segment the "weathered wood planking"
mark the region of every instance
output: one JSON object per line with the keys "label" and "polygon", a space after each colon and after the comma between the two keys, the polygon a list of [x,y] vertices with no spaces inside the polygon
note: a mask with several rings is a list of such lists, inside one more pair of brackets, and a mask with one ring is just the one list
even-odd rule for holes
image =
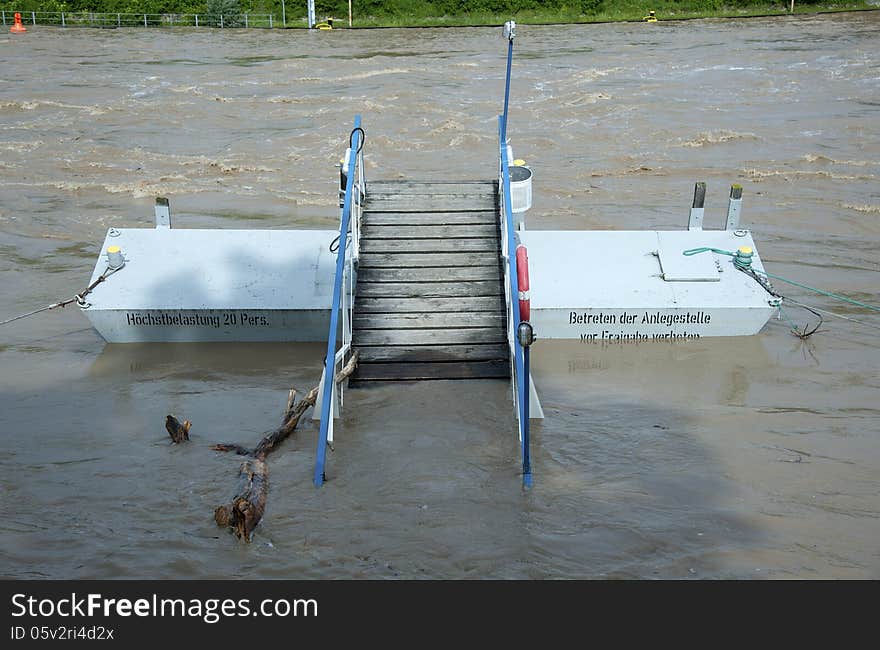
{"label": "weathered wood planking", "polygon": [[358,300],[381,297],[389,298],[394,297],[456,297],[479,296],[500,296],[505,294],[500,283],[497,279],[493,281],[477,281],[438,283],[427,283],[423,282],[413,283],[380,282],[358,284],[357,295]]}
{"label": "weathered wood planking", "polygon": [[430,212],[493,211],[497,210],[498,205],[494,196],[489,196],[478,198],[460,195],[441,195],[387,196],[379,195],[366,198],[365,209],[371,212]]}
{"label": "weathered wood planking", "polygon": [[361,222],[366,226],[397,225],[441,225],[478,224],[499,224],[499,213],[496,209],[480,211],[450,212],[373,212],[365,208]]}
{"label": "weathered wood planking", "polygon": [[498,253],[498,238],[450,239],[408,239],[404,240],[390,239],[370,239],[362,238],[360,244],[360,250],[363,255],[371,253],[444,253],[467,252]]}
{"label": "weathered wood planking", "polygon": [[358,345],[359,359],[361,363],[414,362],[463,361],[479,361],[506,360],[510,357],[508,344],[468,345],[412,346],[366,346]]}
{"label": "weathered wood planking", "polygon": [[483,253],[375,253],[361,256],[359,268],[386,268],[453,267],[482,266],[497,267],[499,260],[498,254],[490,255]]}
{"label": "weathered wood planking", "polygon": [[362,221],[358,283],[353,321],[353,345],[360,353],[360,364],[354,381],[413,379],[509,377],[509,369],[504,296],[500,258],[497,182],[370,181]]}
{"label": "weathered wood planking", "polygon": [[509,361],[487,361],[424,363],[369,363],[360,365],[355,381],[372,381],[379,380],[383,381],[441,379],[474,379],[509,378]]}
{"label": "weathered wood planking", "polygon": [[467,344],[490,343],[503,343],[507,340],[504,328],[492,327],[486,328],[470,328],[452,329],[448,328],[432,329],[411,329],[389,330],[372,329],[358,330],[353,337],[353,343],[356,347],[365,346],[427,345],[450,346]]}
{"label": "weathered wood planking", "polygon": [[368,225],[363,225],[361,232],[361,239],[383,239],[440,238],[444,239],[455,238],[492,238],[498,236],[498,227],[495,223],[444,225],[425,224],[415,225],[376,225],[370,221]]}
{"label": "weathered wood planking", "polygon": [[420,313],[385,314],[381,313],[355,313],[353,320],[353,327],[358,330],[371,329],[441,328],[495,327],[504,330],[506,323],[506,317],[503,313],[489,312],[425,312]]}
{"label": "weathered wood planking", "polygon": [[489,193],[497,191],[497,181],[491,180],[456,180],[444,181],[422,180],[369,180],[367,186],[367,194],[378,193],[430,193],[434,194],[447,193]]}
{"label": "weathered wood planking", "polygon": [[495,264],[491,266],[453,267],[388,268],[361,267],[358,272],[358,291],[366,284],[376,282],[445,282],[483,280],[500,280],[502,275],[500,264]]}
{"label": "weathered wood planking", "polygon": [[358,314],[379,313],[389,313],[394,314],[420,312],[446,312],[503,311],[505,306],[503,297],[462,297],[458,298],[369,298],[362,300],[356,298],[355,309]]}
{"label": "weathered wood planking", "polygon": [[364,299],[385,298],[447,298],[491,296],[504,296],[504,290],[499,278],[491,279],[463,281],[431,282],[359,282],[357,296]]}

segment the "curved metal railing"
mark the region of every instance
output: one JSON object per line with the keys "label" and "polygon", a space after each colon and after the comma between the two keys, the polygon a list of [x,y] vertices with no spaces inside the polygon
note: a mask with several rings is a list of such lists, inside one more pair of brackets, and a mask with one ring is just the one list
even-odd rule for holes
{"label": "curved metal railing", "polygon": [[[341,165],[345,186],[341,215],[336,267],[326,356],[316,409],[320,409],[320,426],[314,475],[314,485],[319,488],[325,480],[326,449],[333,441],[333,421],[337,413],[336,371],[343,366],[351,343],[351,322],[359,247],[361,212],[365,190],[363,163],[363,147],[364,133],[361,127],[361,115],[356,115],[348,149]],[[341,319],[342,346],[336,350],[337,337]],[[351,245],[349,245],[349,232],[351,236]]]}

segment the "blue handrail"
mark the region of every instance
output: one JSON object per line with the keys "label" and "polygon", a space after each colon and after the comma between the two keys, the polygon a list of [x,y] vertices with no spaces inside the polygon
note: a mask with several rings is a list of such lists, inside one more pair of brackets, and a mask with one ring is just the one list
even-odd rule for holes
{"label": "blue handrail", "polygon": [[[526,385],[523,350],[515,335],[521,322],[519,303],[519,291],[516,255],[510,248],[515,239],[511,201],[509,165],[506,142],[502,140],[500,145],[501,173],[504,213],[506,224],[506,248],[503,252],[508,258],[509,289],[513,318],[511,330],[514,334],[514,354],[515,388],[517,395],[517,403],[523,465],[523,484],[529,488],[532,483],[529,448],[529,421],[528,404],[529,396]],[[499,137],[503,131],[503,117],[499,115]]]}
{"label": "blue handrail", "polygon": [[521,318],[519,303],[519,291],[516,255],[510,250],[514,247],[515,237],[511,204],[511,197],[507,137],[507,131],[515,22],[511,21],[505,25],[505,35],[508,40],[506,75],[503,113],[499,118],[499,146],[501,174],[501,186],[506,226],[506,237],[504,254],[508,258],[509,297],[513,314],[513,322],[509,324],[508,336],[513,335],[514,361],[514,387],[516,392],[522,461],[523,483],[528,488],[532,483],[529,442],[529,426],[528,347],[524,350],[518,339],[518,334]]}
{"label": "blue handrail", "polygon": [[339,319],[347,242],[350,221],[357,155],[362,137],[361,116],[356,114],[351,139],[348,170],[340,228],[339,243],[332,301],[327,350],[325,361],[324,380],[321,406],[320,427],[314,477],[315,487],[321,487],[325,479],[324,472],[326,460],[326,451],[328,444],[328,432],[332,416],[332,392],[335,388],[336,342]]}

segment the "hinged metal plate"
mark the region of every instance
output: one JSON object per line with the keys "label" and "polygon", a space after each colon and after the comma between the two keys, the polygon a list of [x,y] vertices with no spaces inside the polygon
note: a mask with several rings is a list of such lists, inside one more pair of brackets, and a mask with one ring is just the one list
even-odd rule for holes
{"label": "hinged metal plate", "polygon": [[709,251],[690,256],[683,255],[683,251],[688,248],[677,232],[658,232],[658,253],[663,279],[670,282],[720,282],[720,272],[716,254]]}

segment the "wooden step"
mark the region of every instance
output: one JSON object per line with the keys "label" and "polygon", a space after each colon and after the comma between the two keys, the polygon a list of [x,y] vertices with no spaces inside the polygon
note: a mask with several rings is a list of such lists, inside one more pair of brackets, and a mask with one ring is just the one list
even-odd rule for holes
{"label": "wooden step", "polygon": [[450,267],[460,268],[465,267],[498,267],[501,254],[491,254],[476,252],[457,252],[455,253],[377,253],[365,254],[360,257],[359,268],[389,268]]}
{"label": "wooden step", "polygon": [[415,363],[507,360],[509,356],[509,348],[507,343],[501,344],[461,345],[415,346],[355,346],[359,354],[360,363],[392,362]]}
{"label": "wooden step", "polygon": [[492,266],[479,266],[458,268],[452,267],[385,268],[361,267],[357,273],[358,291],[366,284],[376,282],[449,282],[479,280],[496,280],[500,282],[502,275],[499,263]]}
{"label": "wooden step", "polygon": [[468,344],[487,343],[504,343],[507,337],[504,329],[496,327],[466,328],[459,329],[449,328],[427,329],[358,329],[354,331],[352,343],[355,347],[375,345],[386,346],[394,346],[431,345],[438,346],[447,345],[451,346]]}
{"label": "wooden step", "polygon": [[388,314],[376,313],[360,313],[356,311],[353,318],[353,326],[354,330],[379,329],[390,329],[397,330],[409,328],[455,328],[478,327],[494,327],[504,329],[506,325],[506,314],[499,312],[460,312],[454,313],[436,312]]}
{"label": "wooden step", "polygon": [[398,314],[407,313],[438,312],[442,313],[453,312],[493,312],[503,314],[505,309],[505,301],[503,296],[490,297],[427,298],[378,298],[356,299],[354,310],[357,314],[380,313]]}
{"label": "wooden step", "polygon": [[387,225],[448,225],[471,224],[499,224],[499,213],[496,209],[480,211],[450,212],[386,212],[380,211],[374,212],[366,208],[361,219],[365,227]]}
{"label": "wooden step", "polygon": [[352,385],[356,385],[361,382],[380,381],[459,379],[509,378],[509,361],[489,361],[444,362],[434,363],[364,363],[359,365],[355,375],[352,379]]}
{"label": "wooden step", "polygon": [[474,211],[483,212],[497,210],[498,206],[495,196],[486,195],[477,197],[462,195],[415,195],[411,196],[389,195],[379,195],[377,196],[368,196],[365,205],[365,210],[372,212],[451,212]]}
{"label": "wooden step", "polygon": [[503,288],[498,280],[485,281],[452,282],[446,283],[410,283],[392,282],[358,283],[356,300],[360,301],[366,298],[419,297],[423,298],[436,297],[448,297],[452,298],[486,296],[499,296],[504,295]]}
{"label": "wooden step", "polygon": [[367,182],[367,196],[392,193],[397,194],[471,194],[476,193],[480,194],[495,193],[497,188],[497,181],[488,180],[476,181],[422,181],[400,180],[373,180]]}
{"label": "wooden step", "polygon": [[421,239],[430,239],[494,238],[498,240],[499,234],[498,226],[494,223],[446,225],[425,224],[413,225],[375,225],[371,220],[367,220],[361,231],[361,238],[372,240],[386,239],[403,240],[416,238]]}
{"label": "wooden step", "polygon": [[375,239],[361,238],[360,245],[361,256],[373,253],[443,253],[466,252],[494,253],[498,254],[500,250],[498,238],[452,239]]}

